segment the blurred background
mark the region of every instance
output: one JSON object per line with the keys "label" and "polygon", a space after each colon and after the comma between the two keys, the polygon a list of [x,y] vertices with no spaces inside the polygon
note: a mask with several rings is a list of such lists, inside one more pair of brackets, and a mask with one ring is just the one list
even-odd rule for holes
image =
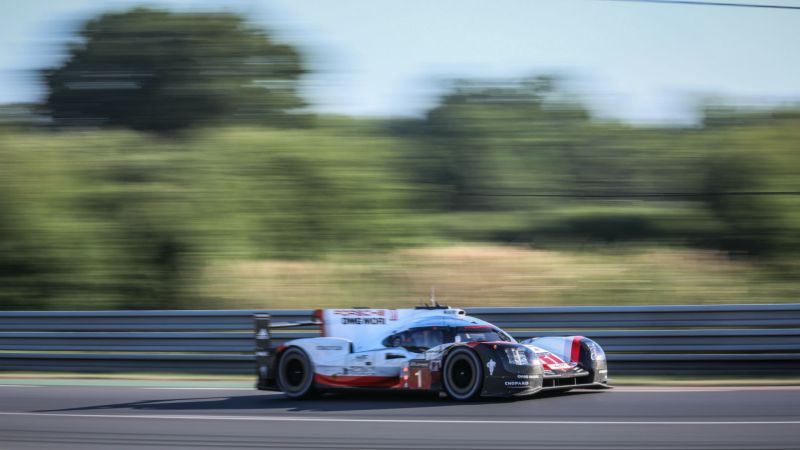
{"label": "blurred background", "polygon": [[800,35],[796,32],[800,11],[605,1],[401,1],[150,1],[33,0],[3,5],[0,17],[0,310],[304,308],[335,306],[407,306],[418,304],[434,286],[439,300],[457,306],[677,304],[794,302],[800,290]]}

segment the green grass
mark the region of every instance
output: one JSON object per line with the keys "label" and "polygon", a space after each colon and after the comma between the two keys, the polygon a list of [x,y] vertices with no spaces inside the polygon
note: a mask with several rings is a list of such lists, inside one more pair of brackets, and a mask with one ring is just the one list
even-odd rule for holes
{"label": "green grass", "polygon": [[718,252],[678,248],[623,246],[597,246],[581,251],[555,251],[509,246],[467,244],[413,248],[372,254],[335,254],[313,261],[258,260],[219,263],[205,268],[201,281],[195,288],[195,297],[209,299],[194,301],[193,308],[266,308],[285,309],[353,306],[408,307],[427,300],[431,288],[435,287],[439,301],[458,307],[490,306],[609,305],[764,303],[796,302],[797,287],[793,280],[774,277],[769,268],[749,262],[733,260]]}

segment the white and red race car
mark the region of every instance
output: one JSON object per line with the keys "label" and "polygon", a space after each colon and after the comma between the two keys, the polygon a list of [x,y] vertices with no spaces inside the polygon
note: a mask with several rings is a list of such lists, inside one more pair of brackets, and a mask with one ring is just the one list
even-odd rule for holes
{"label": "white and red race car", "polygon": [[443,392],[455,400],[467,400],[479,397],[529,396],[542,390],[565,390],[577,387],[601,388],[609,386],[605,354],[601,347],[590,339],[580,336],[534,338],[518,342],[507,333],[485,321],[465,315],[463,310],[438,305],[411,309],[328,309],[315,311],[314,316],[321,329],[321,337],[294,339],[273,348],[271,328],[298,324],[270,324],[269,314],[256,314],[256,359],[258,379],[256,387],[261,390],[278,390],[293,398],[306,398],[323,391],[346,389],[380,389]]}

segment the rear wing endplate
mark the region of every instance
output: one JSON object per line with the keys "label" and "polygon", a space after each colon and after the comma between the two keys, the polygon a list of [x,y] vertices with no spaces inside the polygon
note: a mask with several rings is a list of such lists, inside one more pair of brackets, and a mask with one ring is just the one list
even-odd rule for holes
{"label": "rear wing endplate", "polygon": [[275,323],[271,322],[271,315],[268,313],[259,313],[254,315],[255,335],[255,356],[258,380],[256,385],[258,389],[267,390],[272,390],[276,389],[275,378],[273,373],[276,350],[272,344],[272,330],[279,328],[289,328],[316,325],[320,325],[321,321],[315,320],[292,322],[281,322]]}
{"label": "rear wing endplate", "polygon": [[272,337],[272,330],[276,329],[291,328],[316,325],[320,325],[319,321],[315,320],[292,322],[272,322],[270,313],[260,313],[254,315],[255,331],[256,352],[269,352],[272,347],[271,343]]}

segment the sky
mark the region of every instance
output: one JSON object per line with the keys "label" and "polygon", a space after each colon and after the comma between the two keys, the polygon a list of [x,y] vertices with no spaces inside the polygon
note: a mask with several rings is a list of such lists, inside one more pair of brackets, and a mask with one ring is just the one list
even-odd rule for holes
{"label": "sky", "polygon": [[[769,104],[800,101],[800,11],[583,0],[158,0],[145,1],[125,0],[11,0],[0,3],[0,103],[38,100],[44,94],[35,70],[57,64],[64,58],[64,44],[83,22],[101,12],[145,5],[181,10],[221,10],[239,12],[269,29],[282,40],[301,48],[313,73],[304,80],[303,93],[317,111],[362,116],[419,116],[434,104],[449,80],[456,78],[512,78],[543,74],[562,74],[570,80],[569,87],[585,98],[599,116],[639,123],[691,122],[700,98],[724,97],[748,104]],[[800,6],[800,0],[769,0],[762,3]]]}

